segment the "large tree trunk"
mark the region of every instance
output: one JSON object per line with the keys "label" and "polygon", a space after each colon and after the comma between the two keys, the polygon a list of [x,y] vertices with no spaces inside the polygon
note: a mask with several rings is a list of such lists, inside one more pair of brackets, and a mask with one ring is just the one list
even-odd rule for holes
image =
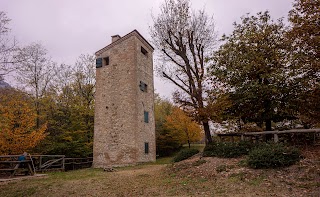
{"label": "large tree trunk", "polygon": [[210,131],[209,124],[208,122],[202,122],[204,128],[205,134],[205,141],[206,145],[213,142]]}

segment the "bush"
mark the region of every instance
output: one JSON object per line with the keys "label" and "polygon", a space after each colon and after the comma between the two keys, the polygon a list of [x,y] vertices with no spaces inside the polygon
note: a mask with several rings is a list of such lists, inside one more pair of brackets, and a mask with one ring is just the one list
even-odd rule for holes
{"label": "bush", "polygon": [[47,147],[47,149],[44,153],[44,154],[53,155],[65,155],[66,157],[77,158],[84,158],[92,155],[92,147],[90,147],[86,146],[84,142],[77,141],[73,141],[71,142],[58,142],[53,144],[49,147]]}
{"label": "bush", "polygon": [[239,157],[243,155],[247,155],[252,148],[253,148],[253,144],[247,141],[241,141],[236,143],[228,142],[218,142],[212,143],[206,146],[203,153],[203,156],[208,157],[215,157],[232,158]]}
{"label": "bush", "polygon": [[166,130],[163,130],[162,133],[157,134],[156,141],[156,149],[157,155],[159,155],[161,157],[168,156],[172,155],[180,150],[182,146],[180,141]]}
{"label": "bush", "polygon": [[180,151],[179,151],[177,155],[175,156],[173,160],[174,162],[178,162],[186,159],[189,158],[194,155],[200,152],[198,151],[200,150],[194,149],[184,149]]}
{"label": "bush", "polygon": [[291,147],[287,147],[280,143],[279,144],[271,143],[264,143],[257,147],[251,151],[250,150],[249,156],[247,160],[248,165],[252,168],[275,168],[289,166],[299,161],[300,157],[300,151],[295,148]]}

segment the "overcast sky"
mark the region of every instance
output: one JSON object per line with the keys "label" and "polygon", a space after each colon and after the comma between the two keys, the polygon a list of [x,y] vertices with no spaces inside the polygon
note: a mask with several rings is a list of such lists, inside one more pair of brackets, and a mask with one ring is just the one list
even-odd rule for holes
{"label": "overcast sky", "polygon": [[[59,63],[63,63],[72,64],[80,54],[91,54],[111,43],[111,36],[118,34],[122,36],[136,29],[148,40],[150,40],[148,27],[152,24],[152,13],[156,15],[163,0],[0,0],[0,10],[6,12],[8,17],[12,19],[10,24],[11,32],[22,46],[35,42],[41,42],[47,49],[49,54],[53,60]],[[207,14],[214,16],[217,31],[219,36],[231,33],[233,28],[232,23],[235,21],[240,21],[240,17],[246,13],[250,13],[254,14],[260,11],[269,10],[273,19],[283,17],[287,17],[288,12],[292,7],[293,0],[191,0],[192,8],[197,9],[205,8]],[[163,96],[170,97],[173,87],[167,82],[165,82],[156,77],[155,80],[155,90]]]}

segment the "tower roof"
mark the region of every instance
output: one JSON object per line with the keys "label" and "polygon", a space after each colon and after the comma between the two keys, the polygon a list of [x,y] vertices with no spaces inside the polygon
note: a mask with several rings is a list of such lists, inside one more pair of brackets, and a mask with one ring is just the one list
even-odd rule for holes
{"label": "tower roof", "polygon": [[94,54],[98,56],[99,55],[105,51],[120,43],[125,40],[131,37],[131,36],[135,36],[142,42],[151,50],[153,51],[154,49],[152,45],[136,30],[133,30],[133,31],[129,33],[122,37],[119,36],[120,38],[103,48],[97,51],[97,52]]}

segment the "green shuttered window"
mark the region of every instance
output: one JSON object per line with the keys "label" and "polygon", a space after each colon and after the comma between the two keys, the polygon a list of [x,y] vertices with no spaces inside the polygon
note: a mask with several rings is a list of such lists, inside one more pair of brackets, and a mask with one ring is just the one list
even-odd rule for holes
{"label": "green shuttered window", "polygon": [[97,58],[96,61],[96,68],[98,68],[102,67],[102,58]]}
{"label": "green shuttered window", "polygon": [[144,122],[147,123],[149,122],[149,113],[146,111],[144,111]]}
{"label": "green shuttered window", "polygon": [[146,84],[143,82],[141,80],[139,86],[141,91],[146,92],[147,92],[147,84]]}
{"label": "green shuttered window", "polygon": [[149,143],[147,142],[145,142],[145,154],[148,154],[149,152]]}

